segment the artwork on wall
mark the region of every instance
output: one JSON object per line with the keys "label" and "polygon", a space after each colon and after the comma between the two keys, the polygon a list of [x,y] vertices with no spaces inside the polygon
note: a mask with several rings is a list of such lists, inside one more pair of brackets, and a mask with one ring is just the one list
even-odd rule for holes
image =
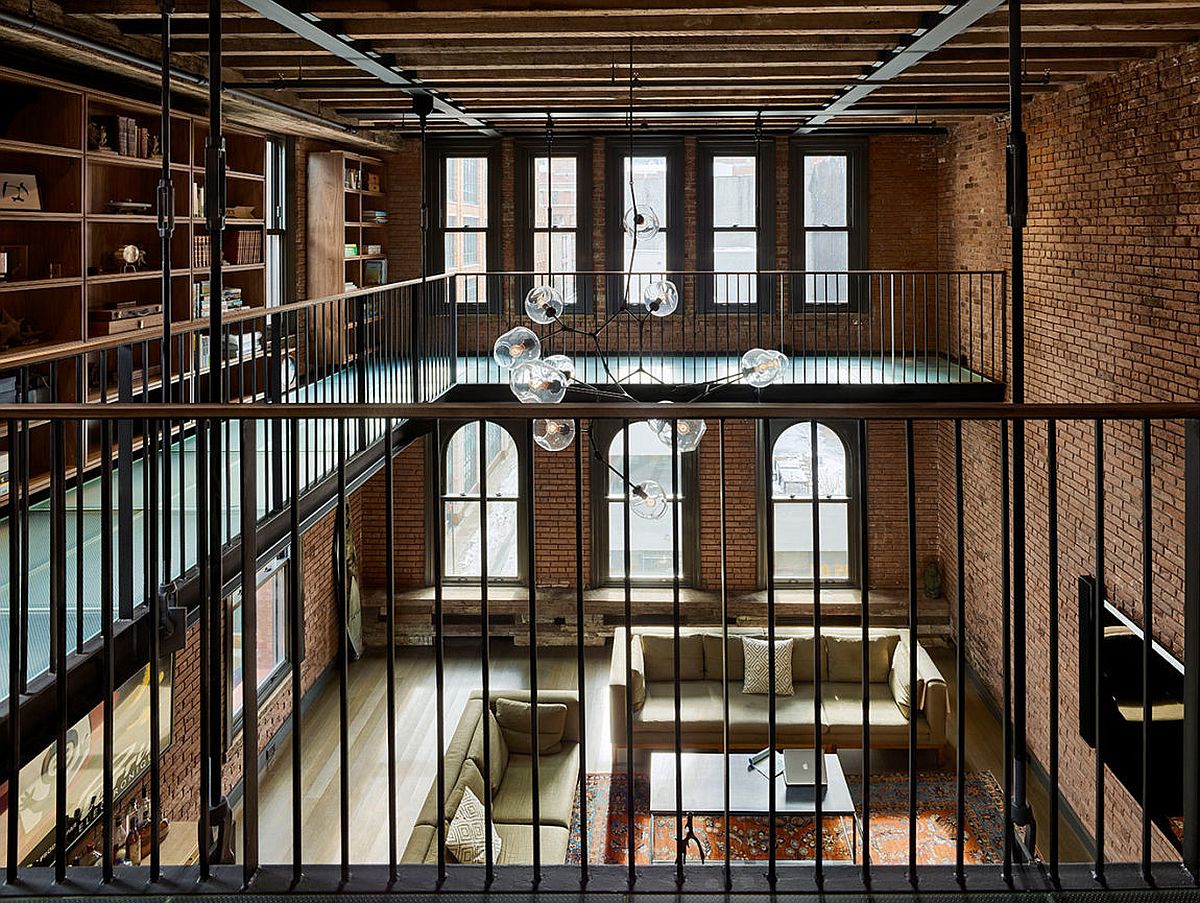
{"label": "artwork on wall", "polygon": [[0,172],[0,210],[15,210],[38,211],[42,210],[37,178],[35,174],[21,173],[10,173]]}
{"label": "artwork on wall", "polygon": [[[101,816],[103,795],[103,705],[99,705],[67,731],[67,786],[68,844],[81,835]],[[114,799],[119,799],[150,767],[149,669],[147,665],[138,671],[117,689],[113,702],[114,734],[113,766]],[[18,854],[22,863],[37,863],[46,857],[54,843],[55,813],[56,750],[52,744],[21,768],[20,781]],[[160,748],[164,753],[171,744],[174,656],[166,656],[160,667]],[[0,786],[0,813],[6,812],[10,804],[6,783]],[[0,842],[7,842],[7,817],[0,817]]]}

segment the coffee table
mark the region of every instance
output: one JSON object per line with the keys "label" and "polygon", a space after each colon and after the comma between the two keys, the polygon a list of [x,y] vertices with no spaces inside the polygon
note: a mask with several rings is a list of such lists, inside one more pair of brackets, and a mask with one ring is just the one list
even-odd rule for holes
{"label": "coffee table", "polygon": [[[704,850],[694,829],[694,816],[699,815],[723,815],[725,811],[724,796],[724,754],[710,752],[683,752],[680,757],[682,779],[682,811],[686,820],[684,856],[690,843],[695,843],[702,863],[704,859]],[[769,789],[767,775],[747,766],[748,753],[730,753],[729,815],[758,816],[769,814]],[[827,782],[821,801],[823,816],[852,817],[852,856],[857,862],[857,811],[837,754],[823,754],[823,774]],[[650,766],[650,815],[676,815],[676,758],[674,752],[652,752]],[[814,787],[787,786],[781,772],[776,778],[776,813],[780,815],[814,815],[816,810],[816,791]]]}

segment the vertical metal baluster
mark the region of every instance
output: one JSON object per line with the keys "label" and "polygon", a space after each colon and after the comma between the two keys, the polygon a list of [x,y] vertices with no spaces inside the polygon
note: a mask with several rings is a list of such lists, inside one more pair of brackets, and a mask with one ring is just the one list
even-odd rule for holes
{"label": "vertical metal baluster", "polygon": [[[435,672],[436,720],[436,754],[437,844],[437,875],[439,884],[446,879],[446,824],[445,789],[446,775],[444,758],[440,752],[445,749],[445,692],[443,578],[443,535],[445,520],[445,488],[442,470],[443,452],[441,440],[441,419],[435,419],[431,439],[433,443],[431,484],[439,496],[438,517],[433,534],[433,551],[434,609],[433,613]],[[490,772],[485,781],[485,796],[490,786]]]}
{"label": "vertical metal baluster", "polygon": [[582,423],[577,417],[574,421],[575,446],[575,554],[577,641],[577,689],[579,700],[579,757],[578,794],[579,808],[578,819],[581,855],[580,870],[580,887],[585,887],[588,881],[589,851],[589,840],[587,822],[587,690],[585,652],[585,615],[583,517],[583,510],[585,502],[582,477],[583,441]]}
{"label": "vertical metal baluster", "polygon": [[346,502],[347,496],[345,458],[346,429],[345,420],[339,417],[337,421],[337,434],[338,442],[336,466],[337,481],[336,548],[334,559],[337,571],[336,585],[339,591],[339,646],[338,657],[339,711],[339,758],[340,858],[341,876],[343,883],[350,879],[350,806],[349,741],[349,676],[348,672],[350,653],[348,632],[350,587],[346,549],[347,532],[351,527],[346,518]]}
{"label": "vertical metal baluster", "polygon": [[[303,550],[301,545],[299,499],[301,494],[299,449],[300,421],[293,415],[289,420],[289,527],[291,559],[288,574],[288,622],[290,642],[291,678],[291,709],[290,713],[292,749],[291,765],[292,865],[293,884],[298,884],[302,880],[303,862],[303,805],[304,786],[302,778],[303,731],[302,705],[303,701],[302,666],[304,655],[304,634],[301,575],[304,562]],[[392,548],[389,542],[389,559]]]}
{"label": "vertical metal baluster", "polygon": [[965,535],[963,445],[963,426],[961,418],[954,421],[956,558],[956,582],[957,586],[955,655],[956,693],[956,712],[955,789],[956,799],[955,876],[960,885],[965,882],[964,853],[966,817],[965,808],[965,785],[966,659],[965,642],[966,638]]}
{"label": "vertical metal baluster", "polygon": [[[813,534],[813,618],[814,638],[813,657],[814,679],[814,779],[818,790],[822,785],[822,777],[824,750],[822,731],[821,702],[822,698],[821,575],[821,541],[820,524],[819,459],[817,436],[818,422],[812,419],[810,426],[811,521]],[[822,794],[818,791],[814,796],[814,824],[816,836],[815,880],[818,888],[822,887],[824,879],[823,808]]]}
{"label": "vertical metal baluster", "polygon": [[540,775],[538,695],[537,574],[536,536],[536,471],[534,465],[534,439],[533,420],[529,419],[526,424],[526,535],[528,562],[529,672],[531,703],[530,715],[531,769],[532,791],[533,859],[533,883],[535,890],[541,879],[541,842]]}
{"label": "vertical metal baluster", "polygon": [[[146,544],[150,552],[148,580],[150,591],[146,599],[150,609],[148,672],[150,729],[149,733],[151,834],[149,870],[151,883],[157,883],[161,874],[159,825],[161,802],[161,750],[160,727],[161,720],[160,671],[159,667],[162,606],[160,591],[158,521],[157,505],[159,476],[158,449],[159,426],[157,420],[149,420],[146,439],[148,451],[144,459],[150,472],[150,493],[146,501]],[[164,420],[164,431],[169,442],[170,425]]]}
{"label": "vertical metal baluster", "polygon": [[[777,830],[777,789],[774,777],[777,740],[777,701],[775,691],[775,634],[776,626],[775,541],[774,510],[765,518],[766,530],[765,544],[766,558],[768,667],[770,686],[768,696],[768,773],[771,777],[768,781],[768,883],[774,892],[777,879],[777,852],[776,848]],[[772,472],[771,463],[771,419],[760,420],[763,454],[763,479],[769,479]]]}
{"label": "vertical metal baluster", "polygon": [[66,659],[66,598],[65,449],[64,422],[56,419],[51,422],[51,448],[50,585],[51,667],[54,677],[56,709],[55,769],[55,883],[64,883],[66,874],[67,836],[68,719],[67,714],[68,693]]}
{"label": "vertical metal baluster", "polygon": [[240,496],[241,590],[242,741],[242,781],[243,887],[248,887],[259,866],[258,807],[259,800],[258,761],[259,750],[257,656],[257,463],[257,422],[250,417],[240,421],[239,464],[241,481]]}
{"label": "vertical metal baluster", "polygon": [[1152,748],[1151,735],[1153,712],[1150,690],[1153,635],[1153,571],[1152,436],[1150,419],[1143,419],[1141,424],[1142,440],[1142,563],[1143,642],[1142,647],[1142,731],[1141,744],[1142,764],[1141,787],[1142,809],[1141,840],[1141,875],[1147,883],[1151,883],[1151,825],[1150,812],[1152,788],[1150,766]]}
{"label": "vertical metal baluster", "polygon": [[919,700],[917,691],[918,623],[917,600],[917,544],[916,485],[914,455],[914,422],[910,419],[905,421],[908,572],[908,610],[909,666],[908,681],[910,693],[908,723],[908,881],[915,888],[918,882],[917,861],[917,711]]}
{"label": "vertical metal baluster", "polygon": [[397,859],[398,829],[396,807],[397,794],[396,705],[396,683],[395,564],[394,560],[395,540],[395,486],[393,436],[393,421],[389,416],[384,422],[385,500],[385,547],[387,551],[386,576],[386,592],[387,690],[386,695],[388,740],[387,744],[389,804],[389,880],[394,883],[397,878]]}
{"label": "vertical metal baluster", "polygon": [[1105,862],[1105,767],[1102,742],[1102,707],[1103,679],[1102,656],[1105,591],[1105,497],[1104,474],[1104,424],[1100,418],[1094,421],[1094,509],[1095,531],[1094,543],[1095,589],[1093,627],[1093,700],[1095,756],[1094,760],[1095,799],[1094,860],[1093,873],[1098,882],[1103,883]]}
{"label": "vertical metal baluster", "polygon": [[671,420],[671,437],[672,591],[673,635],[673,679],[675,778],[676,862],[676,885],[682,887],[684,879],[684,861],[685,855],[683,822],[682,732],[681,665],[681,639],[680,632],[681,608],[679,571],[680,567],[679,542],[680,533],[679,500],[679,462],[678,421]]}
{"label": "vertical metal baluster", "polygon": [[726,491],[725,420],[721,419],[718,423],[719,484],[720,524],[720,592],[722,643],[722,696],[723,810],[724,854],[723,858],[724,886],[726,891],[732,890],[731,836],[730,813],[730,700],[728,607],[727,514]]}
{"label": "vertical metal baluster", "polygon": [[[490,605],[489,590],[490,558],[490,543],[488,525],[488,487],[487,420],[477,420],[477,437],[478,476],[480,507],[480,545],[481,653],[482,723],[485,824],[491,824],[494,800],[491,779],[492,750],[488,716],[491,703],[490,670]],[[486,831],[485,836],[485,882],[489,887],[494,879],[495,852],[491,831]]]}
{"label": "vertical metal baluster", "polygon": [[[9,575],[8,586],[8,747],[9,751],[6,784],[8,798],[6,828],[6,883],[13,885],[19,881],[19,803],[21,792],[20,772],[21,762],[21,700],[24,684],[22,673],[24,659],[20,646],[22,636],[21,621],[22,606],[16,576],[21,573],[22,550],[27,543],[27,521],[21,516],[22,508],[20,502],[22,488],[14,477],[23,470],[22,437],[29,423],[10,419],[6,423],[10,455],[10,482],[7,493],[7,514],[9,526],[8,560]],[[110,806],[105,804],[106,825]]]}
{"label": "vertical metal baluster", "polygon": [[1184,650],[1185,656],[1184,679],[1185,718],[1188,711],[1194,714],[1186,729],[1183,744],[1182,809],[1184,820],[1183,865],[1194,884],[1200,875],[1200,833],[1197,829],[1197,817],[1200,812],[1200,771],[1195,767],[1200,755],[1200,724],[1195,720],[1196,707],[1200,699],[1200,420],[1189,418],[1182,423],[1185,492],[1184,513]]}
{"label": "vertical metal baluster", "polygon": [[867,421],[859,420],[857,424],[859,452],[857,466],[859,553],[863,645],[862,706],[862,797],[860,826],[861,842],[859,847],[862,851],[861,876],[864,886],[869,886],[871,878],[870,833],[870,775],[871,759],[869,645],[870,629],[870,582],[868,444]]}
{"label": "vertical metal baluster", "polygon": [[1057,887],[1059,883],[1059,628],[1058,492],[1057,487],[1057,420],[1047,420],[1047,519],[1049,676],[1048,681],[1049,709],[1049,823],[1048,827],[1049,873],[1052,883]]}
{"label": "vertical metal baluster", "polygon": [[104,417],[100,421],[100,503],[101,511],[100,540],[101,622],[103,657],[103,686],[104,696],[102,712],[103,751],[102,758],[102,879],[107,884],[113,877],[113,846],[114,766],[113,744],[114,740],[115,661],[113,647],[114,629],[113,558],[113,476],[111,451],[113,436],[111,419]]}
{"label": "vertical metal baluster", "polygon": [[636,869],[635,854],[637,846],[634,797],[636,789],[634,767],[634,719],[632,651],[631,509],[630,452],[629,419],[622,420],[622,474],[624,501],[623,512],[623,572],[626,681],[625,685],[626,771],[627,778],[626,809],[628,872],[628,885],[631,891],[636,882]]}
{"label": "vertical metal baluster", "polygon": [[[85,637],[84,624],[84,529],[83,475],[86,469],[86,455],[87,443],[84,420],[80,420],[76,425],[75,510],[75,574],[76,610],[75,653],[81,654]],[[76,355],[76,396],[81,402],[87,398],[84,359],[84,355]]]}
{"label": "vertical metal baluster", "polygon": [[1012,552],[1011,534],[1009,421],[1005,418],[1000,425],[1000,453],[1001,509],[1000,513],[1002,590],[1001,659],[1002,681],[1002,754],[1004,770],[1003,785],[1004,800],[1003,807],[1004,833],[1002,879],[1011,883],[1013,856],[1012,805],[1012,730],[1012,576],[1011,572]]}
{"label": "vertical metal baluster", "polygon": [[198,835],[200,874],[201,882],[211,877],[210,849],[211,841],[210,807],[213,801],[213,781],[212,757],[217,755],[210,742],[213,729],[211,721],[215,698],[220,699],[213,685],[216,678],[213,664],[212,607],[211,524],[209,511],[210,489],[208,482],[210,464],[208,436],[216,434],[212,421],[198,421],[196,435],[196,501],[197,567],[200,581],[199,622],[200,668],[199,694],[200,704],[200,754]]}

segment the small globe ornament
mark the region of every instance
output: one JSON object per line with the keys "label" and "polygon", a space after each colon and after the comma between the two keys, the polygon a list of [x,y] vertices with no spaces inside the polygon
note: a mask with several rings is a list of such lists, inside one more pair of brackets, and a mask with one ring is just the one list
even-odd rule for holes
{"label": "small globe ornament", "polygon": [[672,424],[674,424],[676,433],[675,443],[679,452],[683,453],[692,452],[699,447],[701,440],[707,429],[705,421],[697,419],[682,419],[677,421],[665,421],[658,431],[658,437],[663,444],[669,447],[672,445]]}
{"label": "small globe ornament", "polygon": [[645,288],[642,297],[642,304],[651,315],[662,318],[668,316],[678,308],[679,300],[678,290],[671,280],[660,280],[649,283]]}
{"label": "small globe ornament", "polygon": [[525,309],[528,316],[535,322],[541,324],[547,324],[555,321],[562,315],[564,308],[564,300],[561,292],[553,285],[542,284],[533,287],[527,294],[525,300]]}
{"label": "small globe ornament", "polygon": [[648,206],[640,207],[635,205],[626,211],[622,223],[624,233],[631,238],[635,237],[639,240],[648,240],[654,238],[660,230],[660,220],[653,208]]}
{"label": "small globe ornament", "polygon": [[564,354],[556,354],[545,357],[545,362],[561,372],[565,378],[568,386],[575,382],[575,365],[572,359],[568,356]]}
{"label": "small globe ornament", "polygon": [[773,349],[754,348],[743,354],[740,364],[742,376],[748,384],[756,388],[762,388],[778,382],[783,379],[788,362],[787,356],[781,352]]}
{"label": "small globe ornament", "polygon": [[562,401],[566,391],[566,381],[562,373],[542,360],[524,361],[512,369],[510,377],[510,388],[514,395],[523,403],[554,404]]}
{"label": "small globe ornament", "polygon": [[645,519],[652,520],[659,519],[665,514],[668,507],[666,493],[658,482],[651,480],[647,480],[632,486],[630,506],[632,513]]}
{"label": "small globe ornament", "polygon": [[573,441],[576,433],[574,421],[567,419],[551,419],[537,419],[533,421],[534,442],[547,451],[556,452],[566,449]]}
{"label": "small globe ornament", "polygon": [[493,347],[493,356],[496,363],[501,369],[508,370],[526,362],[537,360],[541,354],[540,341],[535,333],[522,325],[512,329],[498,337]]}

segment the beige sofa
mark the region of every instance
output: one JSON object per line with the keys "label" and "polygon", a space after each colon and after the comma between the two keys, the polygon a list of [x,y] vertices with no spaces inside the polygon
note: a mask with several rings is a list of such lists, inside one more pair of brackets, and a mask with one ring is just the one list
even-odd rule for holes
{"label": "beige sofa", "polygon": [[[503,698],[528,703],[531,695],[523,690],[492,691],[487,721],[492,731],[490,745],[493,801],[492,820],[501,841],[497,864],[531,864],[533,856],[532,777],[532,755],[510,751],[505,729],[501,729],[495,717],[496,701]],[[567,709],[560,750],[539,756],[541,858],[544,864],[565,863],[568,837],[579,778],[579,711],[577,695],[566,691],[540,691],[538,703],[562,703]],[[448,826],[463,796],[463,786],[470,786],[478,798],[483,800],[483,708],[481,691],[474,691],[470,697],[445,754],[446,821]],[[435,777],[402,857],[403,863],[435,863],[437,859],[437,786]]]}
{"label": "beige sofa", "polygon": [[[723,748],[722,634],[720,628],[681,628],[681,679],[682,745],[689,750]],[[674,661],[672,628],[634,628],[632,642],[634,726],[633,745],[640,749],[674,749]],[[826,749],[862,747],[862,628],[822,628],[820,664],[822,679],[821,723],[822,743]],[[870,656],[869,704],[872,748],[908,748],[908,712],[896,701],[908,695],[908,630],[873,628],[869,630]],[[779,747],[813,747],[815,738],[814,633],[810,627],[779,627],[775,638],[793,641],[793,696],[777,696],[777,740]],[[744,666],[742,636],[766,637],[766,628],[729,628],[729,671],[730,746],[755,751],[768,743],[768,696],[743,694]],[[914,692],[918,747],[942,750],[945,744],[949,700],[945,680],[924,648],[917,643],[918,686]],[[627,747],[625,631],[620,627],[615,634],[610,676],[612,742],[615,747]]]}

